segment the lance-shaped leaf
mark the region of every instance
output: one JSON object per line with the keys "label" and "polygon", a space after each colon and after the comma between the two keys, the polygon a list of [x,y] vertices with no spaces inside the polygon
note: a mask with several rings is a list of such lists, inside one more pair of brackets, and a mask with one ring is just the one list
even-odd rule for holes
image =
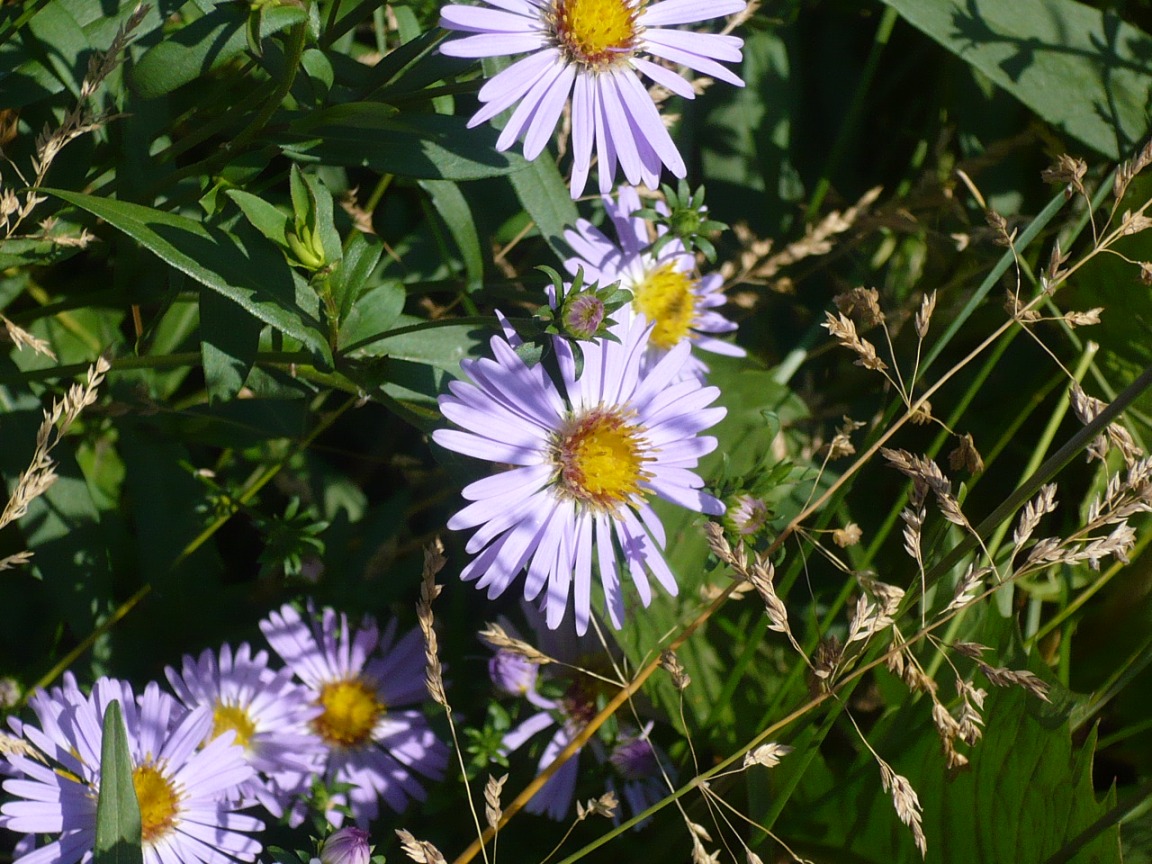
{"label": "lance-shaped leaf", "polygon": [[127,738],[119,702],[114,700],[107,707],[103,721],[100,786],[97,802],[97,820],[94,859],[94,864],[142,864],[142,827],[141,816],[132,776],[132,767]]}

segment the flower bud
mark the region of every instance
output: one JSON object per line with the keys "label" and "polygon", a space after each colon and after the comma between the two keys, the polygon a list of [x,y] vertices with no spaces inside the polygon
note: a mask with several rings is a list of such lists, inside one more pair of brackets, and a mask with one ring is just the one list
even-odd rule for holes
{"label": "flower bud", "polygon": [[523,696],[534,690],[538,673],[537,666],[520,655],[508,650],[500,649],[489,661],[489,672],[491,679],[498,690],[509,695]]}
{"label": "flower bud", "polygon": [[351,826],[336,831],[325,840],[319,849],[319,857],[322,864],[369,864],[371,853],[368,832],[357,827]]}
{"label": "flower bud", "polygon": [[723,520],[726,528],[741,537],[746,537],[756,534],[763,529],[772,514],[766,503],[761,499],[745,493],[741,493],[731,497],[727,501],[727,509]]}
{"label": "flower bud", "polygon": [[606,316],[605,303],[594,294],[577,294],[569,297],[564,304],[562,312],[562,319],[564,330],[579,339],[590,340],[595,337]]}

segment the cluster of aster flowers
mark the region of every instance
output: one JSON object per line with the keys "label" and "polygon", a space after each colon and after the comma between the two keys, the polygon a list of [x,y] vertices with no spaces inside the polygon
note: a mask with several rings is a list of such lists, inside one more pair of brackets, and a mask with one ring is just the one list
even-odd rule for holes
{"label": "cluster of aster flowers", "polygon": [[[422,639],[417,629],[398,637],[395,620],[381,631],[371,618],[351,628],[346,615],[327,608],[317,611],[309,603],[306,616],[287,604],[259,625],[284,666],[276,670],[267,651],[254,651],[247,644],[185,657],[180,669],[165,669],[171,693],[151,681],[138,694],[128,682],[101,677],[86,695],[67,674],[61,686],[34,694],[29,703],[37,721],[10,720],[14,732],[29,748],[8,748],[0,765],[9,799],[0,809],[0,827],[30,836],[19,848],[18,864],[72,864],[93,859],[104,715],[113,700],[121,705],[132,764],[132,780],[141,812],[143,853],[146,864],[252,862],[262,849],[256,836],[265,823],[240,811],[257,805],[294,825],[303,822],[318,785],[326,789],[324,819],[337,828],[349,812],[360,830],[378,814],[380,800],[395,812],[424,797],[423,781],[442,778],[448,753],[416,706],[424,699]],[[332,846],[341,847],[364,837],[345,833]],[[34,848],[35,835],[55,835],[52,841]]]}
{"label": "cluster of aster flowers", "polygon": [[[439,403],[443,415],[458,427],[434,431],[433,440],[447,449],[510,467],[467,486],[462,493],[469,503],[447,523],[450,529],[476,529],[465,547],[474,557],[462,570],[464,580],[475,580],[494,599],[523,572],[525,597],[540,604],[549,627],[556,628],[572,602],[576,632],[583,634],[591,622],[593,578],[599,577],[607,618],[619,629],[626,615],[622,577],[629,577],[643,606],[652,601],[652,579],[670,594],[677,594],[676,579],[663,556],[666,534],[651,502],[657,498],[713,517],[725,514],[724,504],[706,491],[697,470],[700,459],[716,448],[716,438],[702,434],[724,417],[725,409],[713,405],[720,391],[706,382],[709,368],[698,352],[743,356],[744,350],[720,337],[737,327],[716,310],[725,303],[720,274],[699,275],[696,259],[677,238],[660,243],[664,231],[642,216],[639,192],[630,186],[602,200],[616,240],[583,218],[564,235],[574,254],[563,262],[577,282],[552,288],[548,299],[557,310],[576,305],[574,299],[598,303],[603,285],[616,284],[631,297],[586,332],[571,327],[548,343],[553,363],[525,361],[519,336],[504,322],[503,333],[490,339],[492,357],[462,361],[462,379],[451,383]],[[579,289],[586,278],[592,288]]]}

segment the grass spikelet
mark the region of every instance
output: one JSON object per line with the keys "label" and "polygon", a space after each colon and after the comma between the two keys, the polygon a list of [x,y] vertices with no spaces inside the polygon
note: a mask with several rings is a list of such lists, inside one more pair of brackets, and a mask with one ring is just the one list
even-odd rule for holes
{"label": "grass spikelet", "polygon": [[922,825],[922,810],[916,793],[907,778],[897,774],[882,760],[879,762],[883,789],[890,793],[898,816],[903,823],[911,829],[915,844],[922,857],[926,856],[927,844]]}
{"label": "grass spikelet", "polygon": [[443,588],[435,583],[435,577],[445,564],[442,544],[437,538],[425,551],[420,598],[417,605],[417,613],[420,628],[424,637],[426,664],[426,686],[432,699],[447,710],[451,711],[445,692],[442,667],[438,654],[438,641],[434,626],[432,604]]}
{"label": "grass spikelet", "polygon": [[498,830],[502,814],[500,799],[503,787],[509,775],[505,774],[498,778],[490,775],[485,786],[484,794],[485,802],[485,816],[488,825],[494,832]]}
{"label": "grass spikelet", "polygon": [[771,768],[777,766],[782,758],[794,750],[791,746],[778,744],[773,742],[758,746],[745,754],[742,768],[746,769],[755,765]]}
{"label": "grass spikelet", "polygon": [[542,666],[554,662],[553,658],[543,653],[527,642],[511,637],[501,625],[494,623],[489,623],[478,635],[486,644],[495,649],[508,651],[521,657],[531,663]]}
{"label": "grass spikelet", "polygon": [[411,833],[404,829],[396,829],[396,833],[400,840],[402,849],[409,859],[419,864],[446,864],[446,860],[443,854],[430,842],[417,839]]}

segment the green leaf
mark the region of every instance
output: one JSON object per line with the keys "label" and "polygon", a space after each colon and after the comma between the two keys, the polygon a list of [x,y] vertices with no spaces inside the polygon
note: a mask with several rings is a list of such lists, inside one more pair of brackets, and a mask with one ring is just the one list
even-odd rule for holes
{"label": "green leaf", "polygon": [[94,864],[142,864],[141,816],[132,776],[133,769],[119,701],[113,699],[104,712],[100,770],[100,785],[97,802]]}
{"label": "green leaf", "polygon": [[382,341],[376,341],[376,337],[386,333],[396,324],[404,305],[406,293],[401,283],[393,281],[371,288],[358,296],[340,327],[339,342],[341,347],[364,343],[363,347],[352,352],[357,356],[379,356],[385,352]]}
{"label": "green leaf", "polygon": [[563,241],[564,228],[574,226],[579,215],[569,191],[553,162],[547,158],[539,158],[528,165],[527,169],[515,173],[509,178],[523,206],[535,222],[541,235],[556,254],[565,259],[570,253]]}
{"label": "green leaf", "polygon": [[285,246],[287,233],[290,223],[288,215],[260,197],[239,189],[228,189],[225,194],[236,203],[248,221],[264,236],[281,247]]}
{"label": "green leaf", "polygon": [[[132,82],[136,91],[146,99],[162,96],[221,67],[247,49],[246,26],[249,18],[246,4],[226,4],[179,30],[145,52],[133,69]],[[284,5],[264,8],[260,18],[260,37],[264,38],[307,19],[307,12],[301,7]]]}
{"label": "green leaf", "polygon": [[295,285],[287,264],[279,250],[262,244],[245,244],[238,236],[184,217],[136,204],[61,190],[43,190],[99,217],[130,236],[170,265],[238,304],[251,315],[301,342],[330,363],[331,355],[314,316],[303,310],[295,300]]}
{"label": "green leaf", "polygon": [[483,266],[483,255],[478,234],[471,210],[465,197],[456,184],[449,181],[424,180],[419,183],[431,197],[433,205],[444,220],[460,251],[468,278],[469,291],[481,286],[484,277]]}
{"label": "green leaf", "polygon": [[424,179],[469,180],[518,172],[529,164],[518,154],[498,152],[495,147],[497,133],[489,128],[468,129],[466,118],[433,114],[408,113],[401,118],[393,107],[381,103],[358,102],[312,112],[288,125],[286,130],[278,133],[274,139],[288,155],[302,161],[370,168],[379,172]]}
{"label": "green leaf", "polygon": [[200,291],[200,326],[201,352],[206,386],[211,402],[226,401],[235,397],[244,384],[257,356],[262,323],[247,313],[237,304],[220,294],[205,288]]}
{"label": "green leaf", "polygon": [[1152,95],[1152,82],[1148,75],[1148,59],[1152,54],[1152,39],[1142,31],[1119,20],[1115,14],[1107,14],[1071,0],[883,0],[912,24],[981,72],[1054,126],[1112,159],[1125,157],[1147,133],[1149,127],[1147,109]]}
{"label": "green leaf", "polygon": [[[383,253],[383,245],[378,237],[353,230],[345,242],[341,260],[329,276],[329,285],[342,322],[346,319],[354,302],[374,287],[370,280]],[[401,289],[400,303],[402,307],[404,293]]]}

